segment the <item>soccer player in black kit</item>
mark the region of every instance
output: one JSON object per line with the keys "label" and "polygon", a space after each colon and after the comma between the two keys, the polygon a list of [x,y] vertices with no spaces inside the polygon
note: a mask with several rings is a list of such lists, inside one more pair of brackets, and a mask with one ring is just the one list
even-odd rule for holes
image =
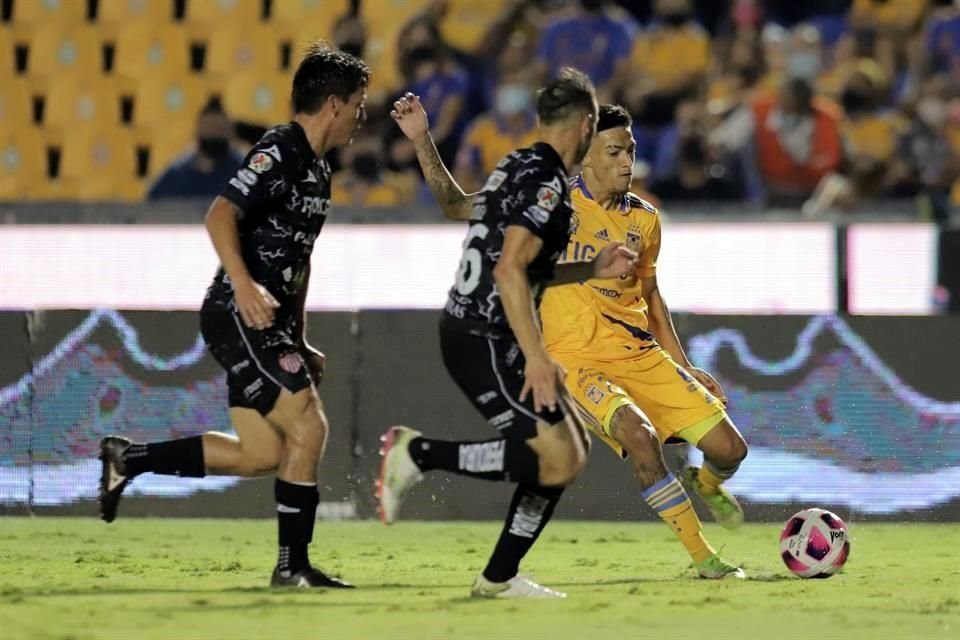
{"label": "soccer player in black kit", "polygon": [[566,596],[518,575],[519,564],[549,520],[566,486],[572,483],[585,464],[589,440],[563,384],[563,370],[546,354],[535,311],[546,285],[597,278],[616,278],[630,270],[637,256],[620,245],[611,245],[592,262],[555,267],[571,234],[572,212],[567,183],[569,171],[582,160],[596,131],[598,108],[593,85],[583,73],[567,68],[539,91],[536,103],[541,132],[538,143],[505,156],[478,194],[464,195],[444,167],[429,134],[426,116],[416,96],[410,94],[395,103],[392,115],[414,144],[426,179],[444,210],[472,207],[461,264],[441,319],[440,336],[443,360],[453,380],[501,437],[483,442],[451,442],[427,438],[407,427],[394,427],[385,433],[381,473],[377,488],[380,517],[387,525],[395,521],[404,495],[427,471],[442,470],[477,478],[518,483],[501,535],[486,568],[473,584],[472,596],[490,598],[557,598]]}
{"label": "soccer player in black kit", "polygon": [[118,435],[101,440],[102,475],[99,498],[101,518],[110,523],[116,516],[120,495],[131,479],[144,472],[192,477],[208,474],[250,476],[276,472],[275,491],[279,533],[279,555],[270,585],[304,587],[351,587],[311,566],[308,556],[318,502],[317,467],[324,450],[328,426],[316,388],[324,371],[324,356],[305,341],[305,305],[313,246],[327,217],[330,195],[330,169],[323,156],[335,147],[347,145],[364,119],[369,68],[355,56],[318,44],[309,48],[294,75],[292,90],[293,121],[269,130],[248,154],[242,166],[211,205],[205,223],[221,264],[202,305],[200,328],[211,354],[227,373],[230,418],[237,437],[217,432],[164,442],[136,444]]}

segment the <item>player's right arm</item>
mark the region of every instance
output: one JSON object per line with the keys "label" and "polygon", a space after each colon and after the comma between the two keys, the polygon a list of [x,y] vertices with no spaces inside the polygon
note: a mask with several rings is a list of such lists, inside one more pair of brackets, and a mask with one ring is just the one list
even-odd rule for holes
{"label": "player's right arm", "polygon": [[527,274],[528,267],[539,253],[543,243],[540,237],[524,226],[510,225],[506,230],[501,256],[493,270],[493,274],[507,320],[525,357],[524,386],[520,398],[521,402],[532,391],[536,411],[541,411],[544,406],[556,411],[558,385],[562,385],[563,371],[547,354],[536,318],[533,294]]}
{"label": "player's right arm", "polygon": [[229,276],[238,310],[246,326],[260,330],[268,327],[273,323],[274,309],[280,306],[273,296],[262,286],[253,280],[242,257],[237,220],[242,216],[242,212],[237,205],[219,195],[213,202],[206,215],[205,225],[225,272]]}
{"label": "player's right arm", "polygon": [[469,220],[471,216],[473,201],[477,194],[468,194],[464,192],[442,161],[429,130],[427,115],[421,104],[418,96],[408,92],[405,96],[396,101],[391,115],[406,136],[413,142],[417,157],[427,183],[447,219],[455,220]]}

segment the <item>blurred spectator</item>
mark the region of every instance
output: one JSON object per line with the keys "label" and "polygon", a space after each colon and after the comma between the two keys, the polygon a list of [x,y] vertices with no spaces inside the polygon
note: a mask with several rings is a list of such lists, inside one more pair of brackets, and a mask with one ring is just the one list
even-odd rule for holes
{"label": "blurred spectator", "polygon": [[670,123],[678,103],[683,99],[695,96],[708,70],[710,46],[707,32],[695,22],[690,0],[655,0],[655,22],[635,42],[631,55],[632,67],[640,78],[625,88],[624,97],[640,129],[656,130]]}
{"label": "blurred spectator", "polygon": [[875,195],[890,186],[891,170],[899,139],[906,129],[906,124],[898,112],[885,108],[883,102],[885,84],[879,67],[871,61],[863,61],[858,69],[850,75],[841,95],[844,117],[841,128],[847,167],[845,172],[853,181],[859,194]]}
{"label": "blurred spectator", "polygon": [[409,174],[403,174],[391,171],[384,166],[381,140],[370,131],[358,133],[353,143],[343,149],[341,157],[343,169],[335,174],[332,183],[332,200],[334,204],[352,206],[391,206],[413,203],[416,186],[414,177]]}
{"label": "blurred spectator", "polygon": [[234,136],[233,125],[219,102],[213,99],[202,110],[196,123],[196,149],[176,160],[159,175],[149,190],[147,198],[151,200],[170,198],[211,198],[219,194],[240,167],[244,156],[231,147]]}
{"label": "blurred spectator", "polygon": [[716,201],[739,200],[744,197],[744,190],[742,185],[729,169],[712,154],[704,137],[698,134],[681,139],[677,153],[677,165],[675,174],[668,178],[652,183],[650,190],[665,201]]}
{"label": "blurred spectator", "polygon": [[825,56],[819,31],[813,26],[806,24],[796,26],[789,36],[787,44],[785,74],[788,79],[802,79],[812,82],[816,80],[825,66]]}
{"label": "blurred spectator", "polygon": [[366,27],[360,16],[348,13],[338,18],[334,25],[332,40],[336,47],[350,54],[360,58],[364,57],[367,39]]}
{"label": "blurred spectator", "polygon": [[854,0],[849,17],[849,22],[854,28],[874,30],[883,37],[900,37],[908,35],[914,32],[928,7],[928,0]]}
{"label": "blurred spectator", "polygon": [[459,183],[468,191],[477,191],[499,161],[513,149],[528,146],[537,140],[537,126],[535,108],[535,86],[529,69],[515,67],[503,75],[496,89],[493,109],[475,119],[467,130],[457,156],[455,175]]}
{"label": "blurred spectator", "polygon": [[956,5],[943,9],[932,17],[927,29],[923,50],[923,56],[925,63],[922,70],[928,72],[950,72],[956,74],[960,66],[960,7]]}
{"label": "blurred spectator", "polygon": [[627,24],[626,20],[608,15],[608,0],[579,0],[579,9],[571,16],[559,19],[545,27],[541,35],[538,50],[538,59],[543,75],[553,76],[563,66],[573,66],[587,73],[596,85],[600,102],[611,100],[628,72],[628,62],[633,35],[633,27]]}

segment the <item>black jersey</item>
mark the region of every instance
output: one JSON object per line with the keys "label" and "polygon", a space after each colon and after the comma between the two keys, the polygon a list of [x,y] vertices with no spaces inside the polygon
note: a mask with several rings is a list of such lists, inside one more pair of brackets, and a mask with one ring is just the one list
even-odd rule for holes
{"label": "black jersey", "polygon": [[[310,146],[303,128],[297,123],[292,122],[274,128],[267,132],[248,154],[242,166],[220,194],[244,212],[238,223],[242,257],[253,279],[267,289],[280,303],[276,319],[278,326],[293,328],[300,320],[295,318],[297,297],[304,286],[313,246],[326,220],[330,198],[330,170],[326,161],[317,158]],[[235,310],[233,292],[229,279],[221,266],[208,290],[205,308],[212,310],[220,308]]]}
{"label": "black jersey", "polygon": [[565,167],[559,155],[549,144],[539,142],[530,147],[514,151],[501,160],[474,201],[472,216],[455,285],[450,290],[443,321],[445,327],[478,335],[497,338],[512,336],[493,276],[493,270],[500,257],[507,227],[513,225],[523,226],[543,240],[543,246],[540,252],[529,266],[527,272],[535,303],[539,305],[544,287],[553,277],[556,262],[568,243],[571,231],[572,210]]}

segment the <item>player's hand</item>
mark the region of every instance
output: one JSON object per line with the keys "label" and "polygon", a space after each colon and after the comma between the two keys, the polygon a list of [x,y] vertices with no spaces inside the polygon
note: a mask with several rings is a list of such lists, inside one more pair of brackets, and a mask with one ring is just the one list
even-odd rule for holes
{"label": "player's hand", "polygon": [[519,397],[522,403],[532,391],[535,411],[539,413],[545,407],[556,412],[558,397],[558,390],[563,383],[564,375],[564,370],[544,352],[527,359],[524,371],[524,386]]}
{"label": "player's hand", "polygon": [[314,386],[319,386],[325,372],[325,354],[316,349],[311,346],[304,343],[301,349],[301,354],[305,361],[307,369]]}
{"label": "player's hand", "polygon": [[280,304],[266,288],[251,279],[239,282],[234,282],[233,286],[236,305],[244,322],[247,327],[262,330],[272,326],[274,319],[274,310],[279,308]]}
{"label": "player's hand", "polygon": [[725,407],[727,404],[727,398],[721,386],[713,376],[704,370],[696,367],[690,367],[686,370],[713,395],[719,399]]}
{"label": "player's hand", "polygon": [[428,117],[420,101],[419,97],[408,91],[403,97],[393,103],[394,109],[389,113],[410,141],[415,141],[428,133],[429,129]]}
{"label": "player's hand", "polygon": [[601,250],[593,261],[594,277],[603,279],[618,278],[631,272],[636,266],[638,259],[637,253],[627,248],[623,243],[615,242],[609,244]]}

